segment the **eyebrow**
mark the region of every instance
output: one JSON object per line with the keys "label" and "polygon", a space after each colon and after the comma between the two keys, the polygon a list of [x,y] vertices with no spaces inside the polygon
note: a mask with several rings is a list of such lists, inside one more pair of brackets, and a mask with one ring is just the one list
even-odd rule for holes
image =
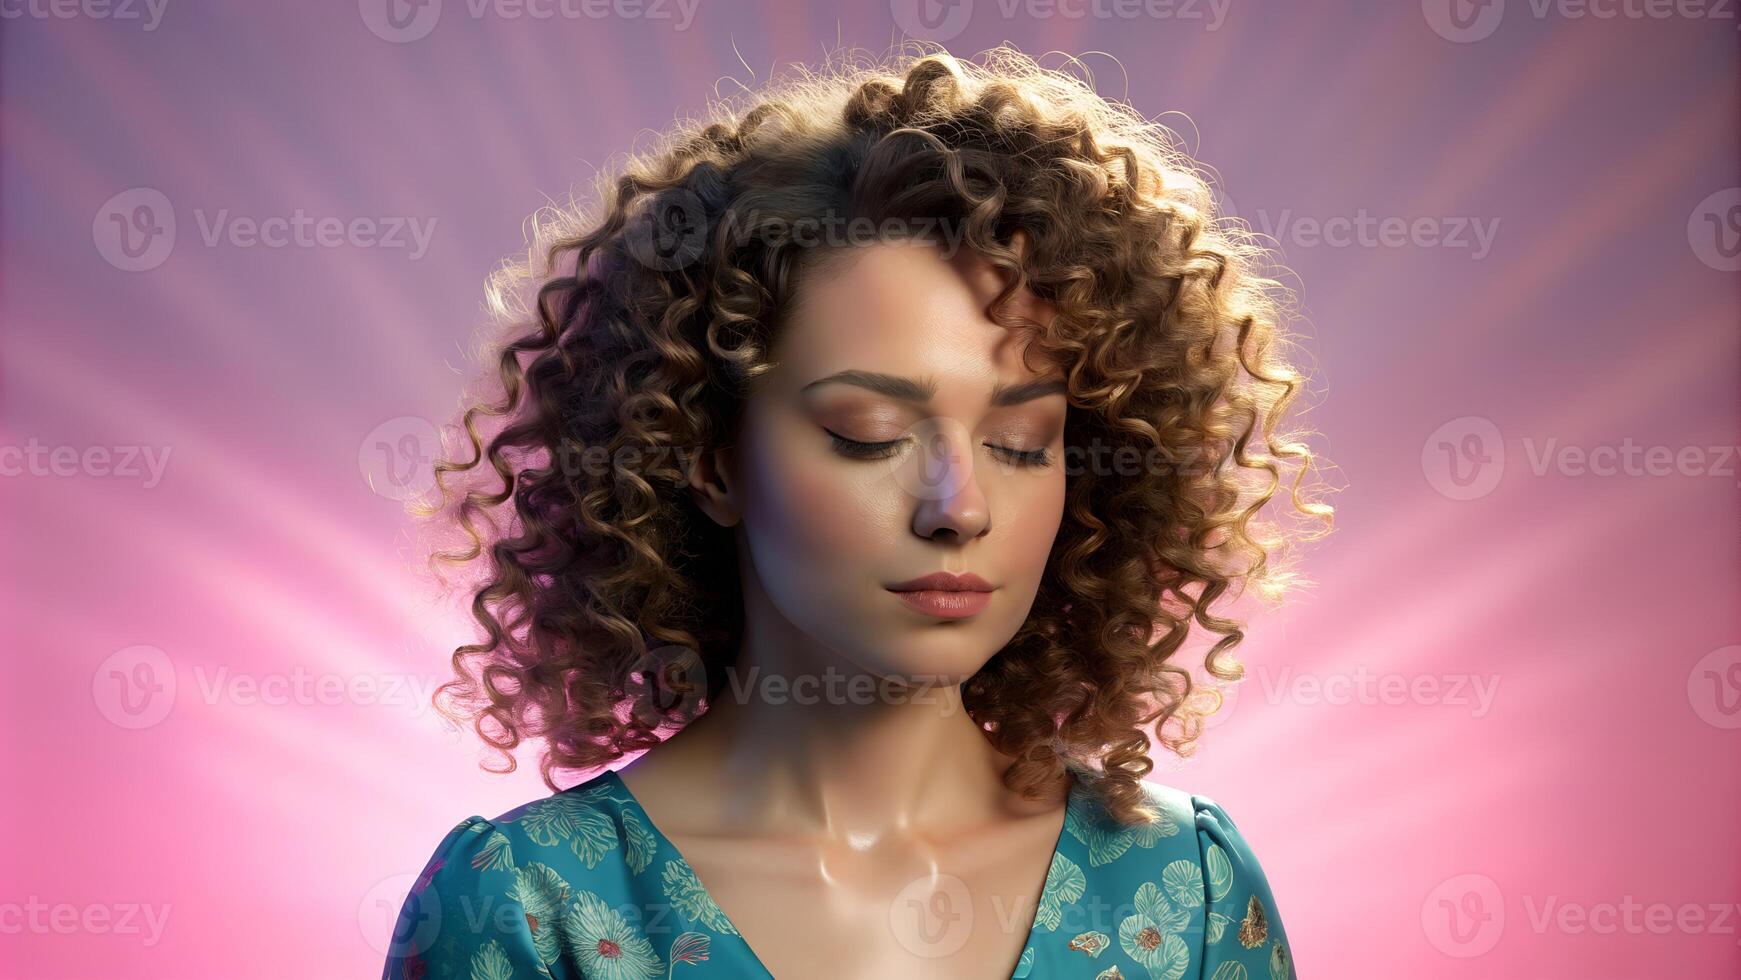
{"label": "eyebrow", "polygon": [[[935,396],[938,386],[930,377],[915,379],[880,373],[846,369],[804,385],[803,392],[830,383],[841,383],[860,387],[893,398],[914,403],[925,403]],[[1068,392],[1063,379],[1041,379],[1009,385],[999,382],[994,386],[990,404],[1000,407],[1022,403],[1053,394]]]}

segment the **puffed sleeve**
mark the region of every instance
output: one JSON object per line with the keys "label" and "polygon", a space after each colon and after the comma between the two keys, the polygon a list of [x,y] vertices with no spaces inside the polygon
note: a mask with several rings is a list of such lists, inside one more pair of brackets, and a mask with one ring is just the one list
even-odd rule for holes
{"label": "puffed sleeve", "polygon": [[1200,796],[1192,798],[1204,877],[1206,908],[1202,978],[1206,980],[1297,980],[1293,959],[1279,913],[1266,877],[1254,853],[1224,810],[1213,801]]}
{"label": "puffed sleeve", "polygon": [[382,980],[548,980],[551,976],[535,944],[531,924],[514,875],[509,840],[491,821],[475,816],[463,821],[446,834],[408,893],[394,926]]}

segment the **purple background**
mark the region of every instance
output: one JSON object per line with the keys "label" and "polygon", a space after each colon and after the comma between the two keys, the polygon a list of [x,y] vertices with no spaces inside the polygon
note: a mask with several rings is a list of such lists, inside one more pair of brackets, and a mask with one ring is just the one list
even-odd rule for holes
{"label": "purple background", "polygon": [[[39,4],[0,23],[1,523],[6,634],[4,847],[0,847],[0,975],[35,977],[375,976],[397,902],[443,832],[469,813],[491,816],[543,793],[531,754],[512,778],[479,773],[475,745],[442,728],[422,701],[470,630],[462,614],[426,598],[408,565],[405,521],[383,453],[428,451],[430,429],[455,407],[488,270],[522,247],[525,216],[576,191],[642,132],[703,108],[706,95],[841,44],[881,51],[899,34],[903,5],[700,4],[687,24],[620,3],[614,16],[532,19],[446,0],[427,36],[393,39],[374,4],[168,4],[153,22]],[[1264,861],[1305,977],[1741,976],[1741,647],[1737,594],[1738,295],[1732,252],[1741,242],[1736,19],[1731,16],[1574,16],[1581,9],[1495,3],[1459,33],[1442,0],[1393,4],[1192,3],[1067,17],[1048,5],[980,0],[948,47],[966,57],[997,43],[1082,55],[1101,89],[1178,128],[1252,226],[1275,235],[1301,290],[1318,397],[1308,419],[1336,470],[1338,531],[1304,561],[1317,588],[1253,623],[1247,684],[1188,764],[1164,758],[1155,777],[1222,801]],[[423,252],[354,236],[338,248],[248,244],[243,223],[300,212],[315,219],[414,219],[433,232]],[[161,193],[144,226],[177,225],[173,248],[129,257],[116,229],[146,201],[138,187]],[[1600,475],[1561,453],[1656,446],[1670,467]],[[1366,216],[1412,229],[1404,241],[1322,242],[1310,223]],[[160,474],[112,472],[92,450],[169,452]]]}

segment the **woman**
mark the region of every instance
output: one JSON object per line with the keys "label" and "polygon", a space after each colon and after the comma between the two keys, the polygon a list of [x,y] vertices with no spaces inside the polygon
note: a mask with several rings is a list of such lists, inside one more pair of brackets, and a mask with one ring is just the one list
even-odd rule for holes
{"label": "woman", "polygon": [[464,412],[468,460],[438,463],[443,502],[425,511],[465,534],[448,564],[490,555],[472,606],[487,639],[459,649],[440,703],[504,755],[528,737],[546,742],[541,770],[591,776],[494,819],[466,818],[442,840],[404,903],[385,977],[678,977],[1294,977],[1275,900],[1249,845],[1216,802],[1148,781],[1152,740],[1185,753],[1221,699],[1182,651],[1193,620],[1217,640],[1196,660],[1214,681],[1238,680],[1239,624],[1211,610],[1249,586],[1279,596],[1283,553],[1296,537],[1255,519],[1292,469],[1291,509],[1328,524],[1330,509],[1299,494],[1314,455],[1276,430],[1302,380],[1282,356],[1277,283],[1258,274],[1263,251],[1211,218],[1207,187],[1158,126],[1003,48],[970,65],[941,53],[874,67],[838,66],[770,87],[706,125],[682,126],[602,186],[603,211],[546,213],[532,257],[493,279],[493,308],[515,331],[496,348],[499,385]]}

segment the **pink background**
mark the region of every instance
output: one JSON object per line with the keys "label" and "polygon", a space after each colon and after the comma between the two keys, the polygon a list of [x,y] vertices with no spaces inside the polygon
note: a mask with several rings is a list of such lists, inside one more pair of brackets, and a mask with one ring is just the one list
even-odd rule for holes
{"label": "pink background", "polygon": [[[425,37],[394,39],[375,2],[166,6],[159,21],[29,15],[0,23],[0,279],[3,577],[5,846],[0,848],[0,976],[375,977],[392,911],[442,833],[467,814],[491,816],[543,793],[531,754],[512,778],[478,772],[476,745],[444,730],[425,704],[467,622],[419,591],[385,454],[428,451],[427,428],[455,406],[487,271],[521,246],[524,217],[576,189],[643,130],[702,107],[705,93],[843,43],[882,51],[913,4],[699,4],[691,23],[629,15],[533,20],[450,0]],[[1101,88],[1184,132],[1243,218],[1277,237],[1300,284],[1321,396],[1308,418],[1338,469],[1338,532],[1305,558],[1316,589],[1254,623],[1239,700],[1187,765],[1164,760],[1156,777],[1222,801],[1264,861],[1305,977],[1741,976],[1741,617],[1737,601],[1738,285],[1730,253],[1741,243],[1736,22],[1732,16],[1574,16],[1580,8],[1497,3],[1459,30],[1442,0],[1369,6],[1241,2],[1163,6],[1186,17],[1062,16],[1049,7],[981,0],[949,47],[966,56],[1006,39],[1028,51],[1083,53]],[[424,252],[355,238],[338,248],[252,245],[234,222],[295,214],[316,218],[414,218],[433,233]],[[1649,446],[1681,462],[1602,476],[1560,453]],[[1408,229],[1406,240],[1322,241],[1309,223],[1366,216]],[[128,254],[118,224],[134,219],[177,234],[167,254]],[[103,449],[170,454],[160,474],[84,454]]]}

